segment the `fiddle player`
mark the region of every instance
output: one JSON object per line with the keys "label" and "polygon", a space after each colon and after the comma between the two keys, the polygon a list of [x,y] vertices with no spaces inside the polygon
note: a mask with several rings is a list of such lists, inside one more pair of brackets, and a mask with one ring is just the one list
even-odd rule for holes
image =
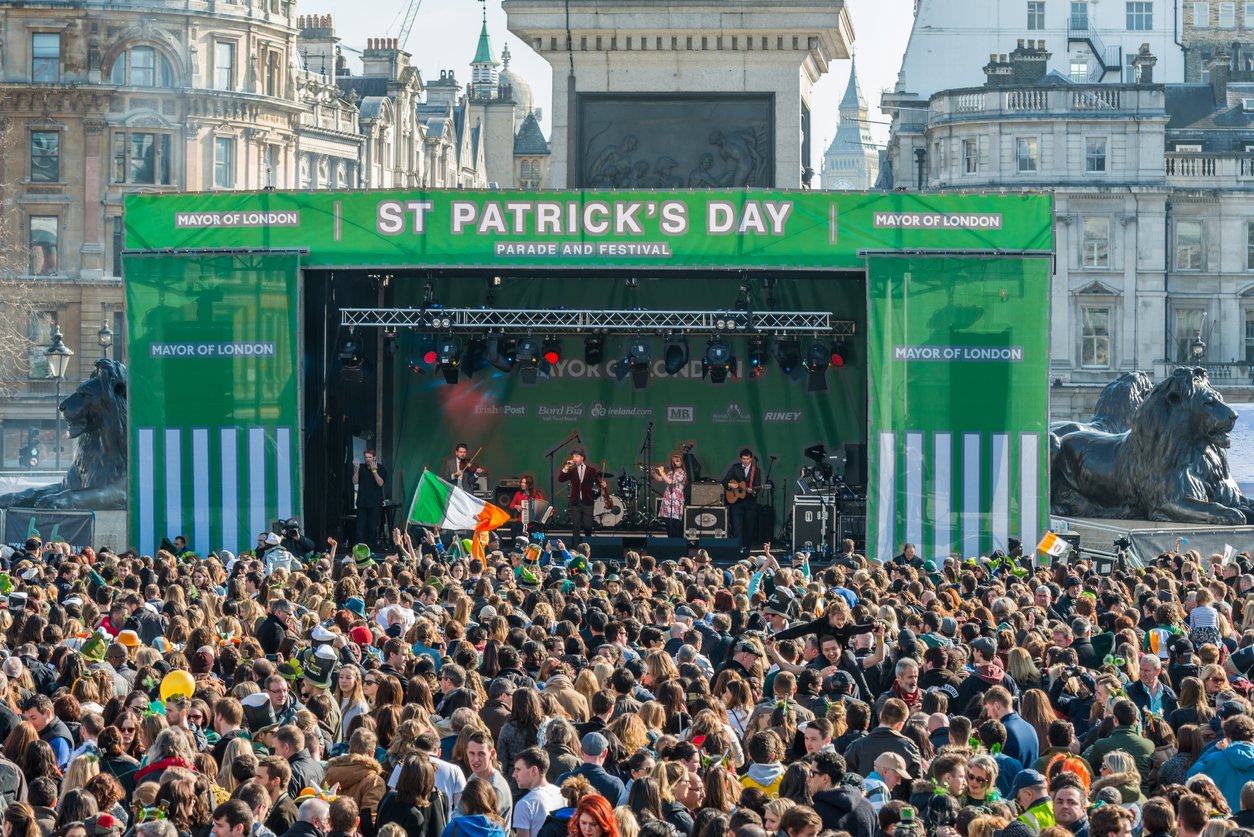
{"label": "fiddle player", "polygon": [[676,452],[671,454],[668,464],[655,469],[654,478],[664,483],[666,487],[662,493],[659,517],[666,525],[667,535],[670,539],[683,537],[683,524],[685,501],[685,492],[688,482],[681,453]]}
{"label": "fiddle player", "polygon": [[477,463],[469,461],[468,446],[465,442],[458,442],[453,449],[452,455],[444,460],[440,475],[445,479],[471,493],[476,490],[478,477],[486,475],[486,470],[481,467]]}
{"label": "fiddle player", "polygon": [[577,546],[587,537],[591,536],[594,524],[594,504],[604,485],[600,474],[595,467],[586,462],[586,452],[581,448],[575,448],[572,452],[570,458],[563,466],[558,476],[558,482],[569,483],[568,506],[572,524],[572,547]]}
{"label": "fiddle player", "polygon": [[747,548],[756,541],[757,495],[762,486],[762,475],[751,450],[745,447],[740,452],[738,461],[729,468],[722,481],[724,488],[730,490],[738,486],[744,487],[744,496],[735,501],[728,499],[728,515],[732,538],[738,538],[741,548]]}

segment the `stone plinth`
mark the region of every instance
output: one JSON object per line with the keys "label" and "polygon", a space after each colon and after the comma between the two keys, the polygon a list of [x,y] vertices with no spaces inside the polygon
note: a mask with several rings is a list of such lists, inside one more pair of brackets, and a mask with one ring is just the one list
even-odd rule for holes
{"label": "stone plinth", "polygon": [[613,3],[580,0],[505,0],[509,29],[553,66],[552,153],[548,182],[549,188],[572,188],[579,156],[579,96],[584,95],[657,95],[680,94],[722,96],[742,93],[773,97],[771,185],[781,188],[801,187],[802,111],[811,108],[811,89],[833,60],[848,58],[854,35],[848,11],[840,0],[623,0]]}

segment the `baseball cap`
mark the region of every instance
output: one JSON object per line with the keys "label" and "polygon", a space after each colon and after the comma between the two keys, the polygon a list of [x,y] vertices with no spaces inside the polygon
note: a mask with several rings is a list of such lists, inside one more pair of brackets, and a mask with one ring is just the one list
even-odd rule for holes
{"label": "baseball cap", "polygon": [[948,637],[952,637],[958,632],[958,622],[952,617],[946,616],[941,620],[940,629],[940,633]]}
{"label": "baseball cap", "polygon": [[695,613],[692,609],[685,605],[681,605],[675,610],[674,614],[676,619],[686,619],[691,620],[695,619]]}
{"label": "baseball cap", "polygon": [[1169,646],[1169,650],[1179,656],[1184,656],[1193,652],[1194,648],[1192,643],[1187,637],[1179,636],[1172,640]]}
{"label": "baseball cap", "polygon": [[1023,790],[1034,787],[1047,785],[1047,781],[1044,775],[1033,769],[1026,769],[1021,771],[1016,776],[1012,788],[1012,797],[1016,795]]}
{"label": "baseball cap", "polygon": [[885,752],[876,758],[873,764],[875,771],[882,773],[891,770],[906,779],[910,779],[907,765],[903,757],[897,753],[889,752]]}
{"label": "baseball cap", "polygon": [[986,658],[991,659],[997,653],[997,647],[993,640],[987,637],[980,637],[971,642],[971,647],[974,651],[978,651]]}
{"label": "baseball cap", "polygon": [[608,743],[606,738],[599,733],[595,732],[589,732],[582,738],[581,745],[582,753],[589,756],[599,756],[605,753],[608,748]]}
{"label": "baseball cap", "polygon": [[282,541],[276,533],[271,532],[267,534],[264,543],[269,546],[278,546]]}

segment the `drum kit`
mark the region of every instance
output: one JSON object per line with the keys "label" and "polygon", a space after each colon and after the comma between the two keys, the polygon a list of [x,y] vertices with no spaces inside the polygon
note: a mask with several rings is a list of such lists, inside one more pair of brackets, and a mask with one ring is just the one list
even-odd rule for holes
{"label": "drum kit", "polygon": [[598,497],[594,504],[593,516],[598,528],[644,528],[656,524],[656,516],[650,506],[648,470],[644,465],[637,463],[638,476],[633,475],[624,468],[617,478],[606,477],[607,482],[615,486],[607,496]]}

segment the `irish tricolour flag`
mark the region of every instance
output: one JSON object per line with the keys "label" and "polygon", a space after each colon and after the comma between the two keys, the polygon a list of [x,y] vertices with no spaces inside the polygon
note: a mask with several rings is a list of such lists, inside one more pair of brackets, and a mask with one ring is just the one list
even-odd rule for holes
{"label": "irish tricolour flag", "polygon": [[472,555],[483,558],[483,551],[480,534],[496,529],[509,520],[509,514],[504,510],[479,498],[425,470],[422,476],[411,505],[408,522],[457,531],[473,530]]}

